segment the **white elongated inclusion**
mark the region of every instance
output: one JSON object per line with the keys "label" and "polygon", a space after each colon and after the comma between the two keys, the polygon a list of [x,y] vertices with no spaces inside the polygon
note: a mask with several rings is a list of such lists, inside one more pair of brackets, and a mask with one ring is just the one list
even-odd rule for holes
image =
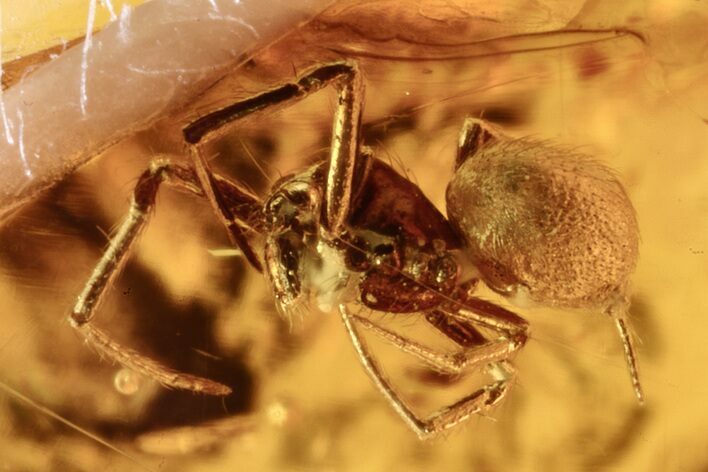
{"label": "white elongated inclusion", "polygon": [[[183,0],[153,0],[135,8],[121,11],[118,18],[98,33],[92,34],[92,17],[97,2],[93,0],[87,23],[86,42],[69,49],[2,93],[0,103],[2,114],[0,130],[0,215],[8,213],[108,146],[141,129],[148,127],[154,120],[181,108],[195,95],[248,58],[249,54],[272,43],[325,8],[332,0],[272,0],[264,2],[258,0],[195,2]],[[18,142],[20,135],[20,115],[22,119],[22,143]]]}

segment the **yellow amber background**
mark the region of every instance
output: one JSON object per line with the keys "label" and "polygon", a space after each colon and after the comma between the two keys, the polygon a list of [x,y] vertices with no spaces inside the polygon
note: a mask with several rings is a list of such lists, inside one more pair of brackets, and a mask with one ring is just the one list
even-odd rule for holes
{"label": "yellow amber background", "polygon": [[[436,440],[421,444],[388,406],[361,369],[337,316],[308,312],[291,320],[279,319],[262,278],[236,258],[216,256],[207,251],[225,247],[228,240],[204,203],[168,190],[161,193],[152,223],[98,316],[98,323],[126,344],[196,374],[226,376],[238,387],[226,403],[165,390],[142,379],[135,395],[122,395],[113,387],[118,368],[100,360],[69,327],[65,317],[111,233],[127,210],[130,192],[140,172],[157,152],[180,153],[177,135],[181,118],[171,118],[108,151],[0,227],[0,465],[12,470],[270,470],[563,470],[704,470],[708,465],[704,439],[708,435],[707,380],[702,374],[708,351],[704,337],[708,307],[708,137],[706,130],[708,91],[705,45],[706,12],[695,2],[633,2],[625,14],[642,13],[649,44],[625,37],[593,45],[530,53],[440,61],[360,60],[367,79],[366,140],[382,158],[410,176],[442,210],[460,123],[467,114],[486,110],[511,136],[535,136],[595,154],[616,170],[636,208],[642,235],[640,261],[633,279],[633,318],[647,403],[640,408],[633,397],[614,325],[601,315],[534,308],[514,308],[532,323],[532,339],[515,361],[520,378],[506,400],[486,416],[475,417]],[[334,95],[325,91],[288,109],[246,120],[235,135],[211,147],[218,166],[263,194],[271,180],[325,154]],[[83,34],[86,3],[66,2],[48,17],[20,11],[19,3],[3,6],[3,60],[47,48],[57,38]],[[312,46],[317,30],[257,55],[252,65],[201,103],[224,102],[226,96],[245,97],[315,62],[339,56]],[[465,384],[449,389],[415,380],[419,366],[380,343],[370,340],[385,369],[415,407],[428,411],[473,388]],[[400,331],[430,336],[416,317],[382,319]],[[203,420],[220,421],[208,448],[192,450],[209,435],[194,429]],[[120,453],[52,418],[50,411],[106,441]],[[609,4],[597,3],[586,8],[592,18],[617,15]],[[225,410],[244,413],[255,426],[244,433],[237,422]],[[9,32],[8,18],[33,32],[28,36]],[[249,153],[264,167],[267,179],[253,166]],[[169,433],[155,432],[174,425],[187,428]]]}

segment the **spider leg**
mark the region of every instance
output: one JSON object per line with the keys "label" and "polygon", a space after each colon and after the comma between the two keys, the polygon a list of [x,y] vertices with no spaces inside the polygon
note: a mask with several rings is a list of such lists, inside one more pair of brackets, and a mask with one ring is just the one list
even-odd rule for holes
{"label": "spider leg", "polygon": [[196,175],[206,197],[210,202],[218,217],[227,230],[231,243],[241,249],[245,258],[257,271],[262,272],[262,263],[251,246],[246,236],[244,228],[239,223],[237,216],[227,203],[225,196],[219,188],[215,175],[211,170],[206,160],[197,146],[190,146],[189,150],[189,154],[194,164]]}
{"label": "spider leg", "polygon": [[508,371],[501,372],[496,381],[476,391],[453,404],[440,409],[424,419],[419,418],[405,403],[391,385],[370,353],[353,323],[345,305],[340,305],[340,313],[346,329],[362,364],[373,381],[380,391],[396,411],[421,439],[426,439],[454,426],[465,420],[474,414],[485,411],[500,401],[506,393],[508,388],[508,379],[514,374]]}
{"label": "spider leg", "polygon": [[363,79],[356,66],[352,66],[339,88],[338,102],[333,122],[333,132],[328,173],[327,177],[325,198],[326,204],[325,211],[327,228],[334,234],[338,236],[342,234],[345,228],[356,189],[355,185],[364,179],[360,177],[356,183],[355,176],[360,176],[364,171],[363,167],[370,159],[359,159],[359,143],[361,131],[361,118],[364,95]]}
{"label": "spider leg", "polygon": [[[505,346],[509,355],[515,352],[525,345],[529,332],[528,322],[513,312],[493,303],[478,298],[471,295],[476,283],[469,281],[460,286],[456,295],[457,299],[449,301],[443,305],[444,310],[433,310],[426,313],[426,320],[446,336],[467,351],[471,352],[487,345],[493,346],[497,343],[501,346]],[[480,325],[500,333],[500,337],[493,341],[489,341],[475,328],[475,324]]]}
{"label": "spider leg", "polygon": [[525,343],[528,337],[528,322],[514,313],[493,303],[474,297],[465,295],[462,299],[449,303],[450,306],[446,308],[446,313],[453,318],[462,322],[478,324],[498,332],[508,340],[523,344]]}
{"label": "spider leg", "polygon": [[[92,345],[111,359],[131,369],[156,380],[166,386],[214,395],[227,395],[231,391],[229,387],[210,380],[175,371],[149,358],[122,346],[113,340],[108,335],[91,324],[93,318],[107,288],[118,274],[139,234],[146,224],[150,211],[154,206],[157,192],[161,183],[166,182],[200,196],[205,196],[194,171],[188,168],[174,165],[165,160],[155,160],[140,178],[135,188],[129,213],[98,263],[79,297],[70,315],[70,324]],[[217,176],[214,180],[226,197],[226,201],[230,207],[239,209],[243,215],[241,219],[246,227],[249,221],[255,221],[253,214],[259,206],[258,201],[234,183]]]}
{"label": "spider leg", "polygon": [[421,360],[438,371],[449,374],[458,374],[468,369],[504,360],[508,358],[523,346],[523,342],[518,339],[509,340],[502,338],[467,347],[454,354],[433,349],[406,337],[400,335],[377,324],[366,318],[352,314],[348,315],[360,325],[405,352]]}
{"label": "spider leg", "polygon": [[[284,105],[304,98],[330,84],[335,85],[339,89],[338,101],[333,122],[333,131],[330,160],[326,188],[326,226],[336,236],[343,232],[351,203],[355,191],[356,177],[365,171],[366,159],[358,159],[363,93],[363,80],[356,64],[352,62],[336,62],[323,65],[310,70],[294,81],[212,112],[196,120],[183,129],[183,136],[189,148],[189,154],[195,163],[200,181],[209,199],[222,215],[223,219],[227,222],[233,219],[220,202],[220,197],[211,180],[209,166],[200,149],[200,145],[227,133],[235,122],[248,115],[265,109]],[[255,263],[255,256],[246,254],[253,265],[260,269]],[[232,238],[238,243],[240,236],[237,232],[232,232]]]}
{"label": "spider leg", "polygon": [[[460,352],[453,354],[437,351],[384,328],[367,319],[348,313],[344,305],[340,305],[340,311],[347,330],[362,363],[377,387],[406,422],[423,439],[452,427],[474,414],[484,411],[499,401],[507,393],[509,379],[514,375],[513,367],[505,360],[524,345],[528,337],[528,323],[513,312],[460,291],[459,300],[447,304],[446,312],[434,310],[426,314],[426,320],[463,348]],[[404,351],[416,357],[442,372],[455,374],[482,365],[490,365],[490,371],[495,377],[495,381],[465,397],[459,401],[440,410],[423,420],[410,410],[392,387],[371,355],[354,325],[353,320]],[[498,339],[487,341],[471,323],[479,324],[502,334]]]}
{"label": "spider leg", "polygon": [[435,328],[458,345],[462,347],[467,348],[478,346],[488,342],[487,338],[476,328],[470,323],[460,321],[449,316],[439,310],[433,310],[425,313],[425,319]]}
{"label": "spider leg", "polygon": [[624,301],[612,305],[608,310],[608,314],[614,319],[617,330],[622,342],[625,355],[625,359],[628,367],[633,388],[636,396],[640,404],[644,403],[644,395],[639,376],[639,370],[636,351],[631,333],[628,328],[627,317],[627,308],[628,302]]}

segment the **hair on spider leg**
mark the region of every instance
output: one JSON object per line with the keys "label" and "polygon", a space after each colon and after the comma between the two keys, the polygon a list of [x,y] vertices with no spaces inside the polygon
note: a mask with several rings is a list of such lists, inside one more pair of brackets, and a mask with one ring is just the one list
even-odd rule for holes
{"label": "hair on spider leg", "polygon": [[[387,147],[382,139],[377,139],[377,149],[382,150],[386,157],[386,159],[391,167],[399,171],[405,179],[409,180],[417,186],[419,186],[416,176],[412,174],[410,167],[406,166],[400,154],[393,152]],[[373,150],[369,149],[369,153],[373,154]]]}
{"label": "hair on spider leg", "polygon": [[[273,179],[265,170],[263,166],[254,155],[252,151],[249,146],[243,139],[239,138],[238,141],[241,146],[249,159],[256,167],[261,174],[269,184],[273,184]],[[266,162],[264,162],[265,165],[270,165]],[[252,187],[249,190],[253,191]]]}

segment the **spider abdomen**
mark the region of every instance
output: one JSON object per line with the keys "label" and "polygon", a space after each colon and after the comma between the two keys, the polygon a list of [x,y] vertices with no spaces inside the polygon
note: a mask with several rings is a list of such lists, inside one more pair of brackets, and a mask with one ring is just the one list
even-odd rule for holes
{"label": "spider abdomen", "polygon": [[627,281],[636,264],[638,253],[638,230],[634,210],[621,184],[609,169],[588,157],[543,143],[526,140],[498,139],[486,144],[460,166],[447,188],[447,206],[449,217],[466,241],[469,253],[491,287],[503,292],[524,286],[531,299],[544,304],[583,308],[606,307],[625,292]]}

